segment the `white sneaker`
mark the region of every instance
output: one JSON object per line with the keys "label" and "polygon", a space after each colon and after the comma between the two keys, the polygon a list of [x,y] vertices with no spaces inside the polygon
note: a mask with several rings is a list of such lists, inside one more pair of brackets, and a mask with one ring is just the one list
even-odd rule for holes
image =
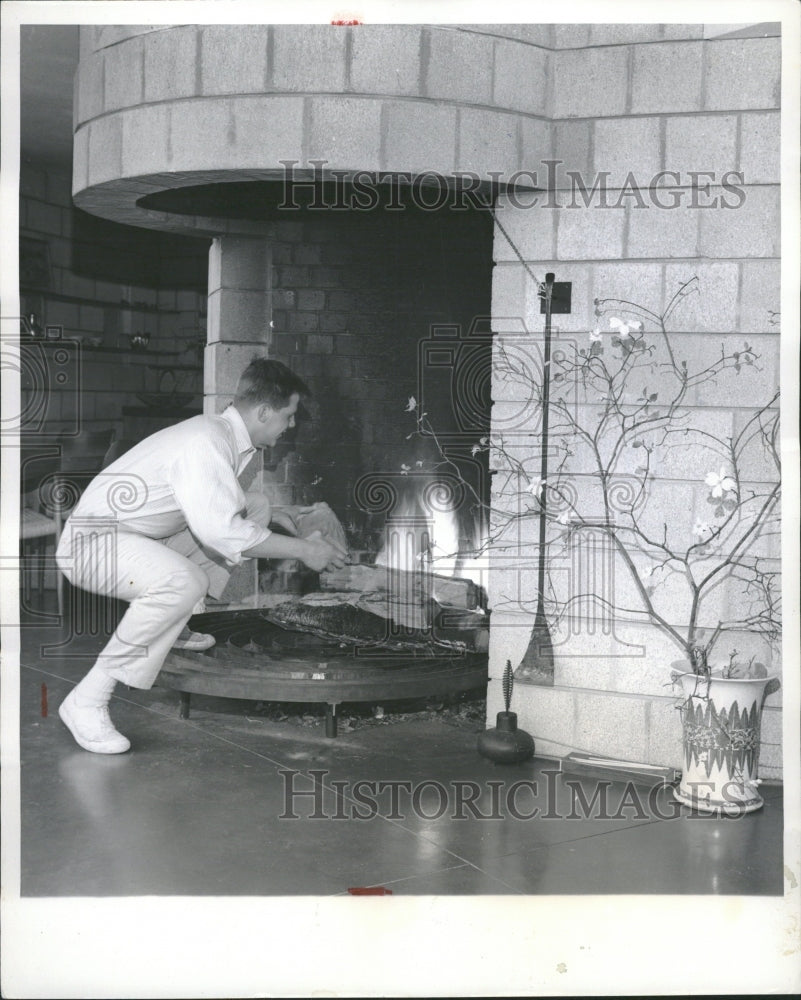
{"label": "white sneaker", "polygon": [[130,749],[130,741],[115,728],[110,718],[107,706],[77,706],[74,690],[67,697],[59,708],[59,716],[69,729],[78,745],[91,752],[107,754],[122,753]]}
{"label": "white sneaker", "polygon": [[173,648],[184,650],[201,651],[206,650],[215,645],[216,641],[215,637],[209,634],[198,633],[185,629],[174,642]]}

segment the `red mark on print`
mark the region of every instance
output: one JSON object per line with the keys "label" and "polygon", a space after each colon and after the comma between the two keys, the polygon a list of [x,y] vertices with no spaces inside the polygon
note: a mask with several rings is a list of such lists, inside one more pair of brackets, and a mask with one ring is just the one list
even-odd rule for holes
{"label": "red mark on print", "polygon": [[348,14],[346,15],[338,15],[331,21],[331,25],[338,26],[357,26],[362,24],[362,20],[358,17],[353,15]]}
{"label": "red mark on print", "polygon": [[45,683],[41,683],[41,716],[45,719],[48,715],[48,709],[47,688]]}
{"label": "red mark on print", "polygon": [[367,895],[375,895],[379,896],[388,895],[393,895],[392,891],[382,886],[375,887],[352,887],[347,890],[349,894],[358,896]]}

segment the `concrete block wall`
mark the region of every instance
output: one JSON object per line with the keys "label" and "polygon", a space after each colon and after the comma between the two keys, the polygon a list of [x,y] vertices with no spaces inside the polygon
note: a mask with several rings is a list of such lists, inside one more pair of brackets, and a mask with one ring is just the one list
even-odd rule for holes
{"label": "concrete block wall", "polygon": [[[193,366],[196,370],[176,373],[178,391],[201,393],[201,381],[197,343],[205,333],[206,296],[192,290],[168,287],[167,275],[177,274],[182,262],[165,255],[161,266],[166,279],[160,288],[109,281],[76,268],[80,236],[72,201],[70,172],[44,163],[22,162],[20,174],[20,237],[45,245],[49,266],[47,280],[33,288],[21,287],[21,308],[25,316],[34,311],[43,325],[62,325],[64,338],[81,342],[80,351],[69,363],[69,381],[63,384],[52,377],[41,429],[44,434],[57,434],[60,430],[91,429],[113,426],[120,436],[141,436],[166,425],[163,418],[142,418],[135,424],[121,413],[123,407],[142,405],[136,393],[158,392],[160,373],[153,366],[170,363]],[[129,350],[129,335],[140,330],[150,332],[152,351],[140,353]],[[115,250],[120,254],[131,253],[134,242],[121,230]],[[52,348],[45,346],[45,356],[53,365]],[[99,350],[89,344],[89,340],[100,340]],[[161,388],[168,392],[173,383],[168,380]],[[151,352],[173,352],[168,358]]]}
{"label": "concrete block wall", "polygon": [[144,195],[167,188],[232,178],[232,172],[267,177],[281,173],[283,159],[309,170],[312,159],[326,159],[328,169],[450,174],[455,171],[472,171],[487,180],[491,171],[509,176],[527,165],[531,137],[546,128],[552,61],[550,27],[402,25],[309,25],[82,27],[81,56],[75,83],[74,193],[79,206],[105,217],[162,229],[200,229],[213,235],[249,231],[247,226],[144,209],[136,203]]}
{"label": "concrete block wall", "polygon": [[[497,215],[537,277],[551,271],[574,286],[572,315],[555,317],[555,346],[589,342],[595,297],[619,296],[660,312],[681,282],[697,275],[700,293],[685,300],[674,313],[669,326],[684,357],[712,360],[722,348],[748,341],[760,355],[761,371],[729,388],[711,385],[699,388],[692,399],[694,425],[738,428],[779,383],[779,330],[771,315],[779,307],[779,37],[704,38],[702,26],[626,26],[572,25],[554,27],[552,157],[562,161],[538,207],[523,208],[507,202]],[[637,639],[606,634],[599,620],[589,619],[557,646],[555,680],[552,689],[518,683],[514,701],[523,727],[534,733],[540,751],[560,757],[574,749],[659,764],[679,765],[680,725],[668,679],[670,663],[680,655],[667,638],[643,623],[615,623],[616,632],[634,627]],[[523,343],[528,352],[541,351],[543,324],[534,283],[500,231],[496,233],[493,287],[493,324],[500,340]],[[488,720],[502,707],[499,681],[507,657],[517,664],[525,648],[532,607],[509,601],[525,565],[536,564],[536,540],[520,552],[519,566],[501,566],[490,580],[490,603],[496,605],[491,636]],[[685,522],[688,532],[705,505],[704,473],[686,452],[672,466],[657,470],[666,499],[662,507],[673,529]],[[766,700],[761,772],[766,778],[781,776],[781,695],[778,691]],[[493,391],[501,436],[508,427],[507,416],[520,402],[513,388],[496,380]],[[607,208],[596,191],[587,204],[568,172],[579,174],[589,192],[601,172],[606,172]],[[648,193],[650,179],[660,171],[671,171],[658,198],[669,208],[655,206]],[[724,662],[732,645],[747,649],[753,635],[717,647]],[[773,673],[781,673],[781,657],[759,648]],[[622,605],[630,606],[623,571],[615,577]],[[494,502],[501,504],[502,478],[496,474]],[[671,619],[681,624],[680,604],[674,603]],[[765,480],[766,470],[753,467],[754,481]],[[765,553],[778,559],[778,542],[772,542]],[[735,608],[730,587],[722,600]],[[698,191],[693,195],[693,171],[698,172]]]}

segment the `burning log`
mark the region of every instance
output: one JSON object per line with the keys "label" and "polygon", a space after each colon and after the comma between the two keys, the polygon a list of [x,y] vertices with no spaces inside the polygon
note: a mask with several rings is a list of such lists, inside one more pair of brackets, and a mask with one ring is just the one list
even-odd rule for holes
{"label": "burning log", "polygon": [[480,607],[479,589],[471,580],[422,571],[410,572],[379,565],[348,565],[339,570],[325,571],[320,575],[320,589],[364,594],[379,592],[386,595],[392,604],[425,604],[432,599],[442,606],[470,610]]}

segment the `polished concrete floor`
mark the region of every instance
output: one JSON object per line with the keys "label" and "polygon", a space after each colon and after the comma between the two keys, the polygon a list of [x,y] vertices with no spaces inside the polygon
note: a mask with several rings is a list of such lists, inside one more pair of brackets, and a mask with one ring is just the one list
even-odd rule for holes
{"label": "polished concrete floor", "polygon": [[[435,718],[408,718],[390,725],[359,726],[331,741],[325,738],[322,720],[308,727],[266,719],[241,702],[195,697],[190,720],[179,719],[176,694],[156,687],[147,693],[118,686],[111,708],[113,720],[134,746],[128,754],[106,757],[79,750],[57,715],[58,704],[91,664],[97,640],[76,638],[63,648],[45,649],[59,641],[59,630],[24,627],[21,679],[22,896],[237,895],[343,894],[354,888],[382,886],[396,894],[724,894],[773,895],[782,893],[782,798],[780,786],[763,785],[764,809],[739,819],[702,818],[674,805],[669,790],[616,784],[606,789],[605,807],[593,798],[599,783],[586,777],[571,787],[552,760],[497,767],[476,754],[476,731]],[[313,770],[321,772],[318,798],[290,793],[314,790]],[[386,785],[356,785],[359,780]]]}

